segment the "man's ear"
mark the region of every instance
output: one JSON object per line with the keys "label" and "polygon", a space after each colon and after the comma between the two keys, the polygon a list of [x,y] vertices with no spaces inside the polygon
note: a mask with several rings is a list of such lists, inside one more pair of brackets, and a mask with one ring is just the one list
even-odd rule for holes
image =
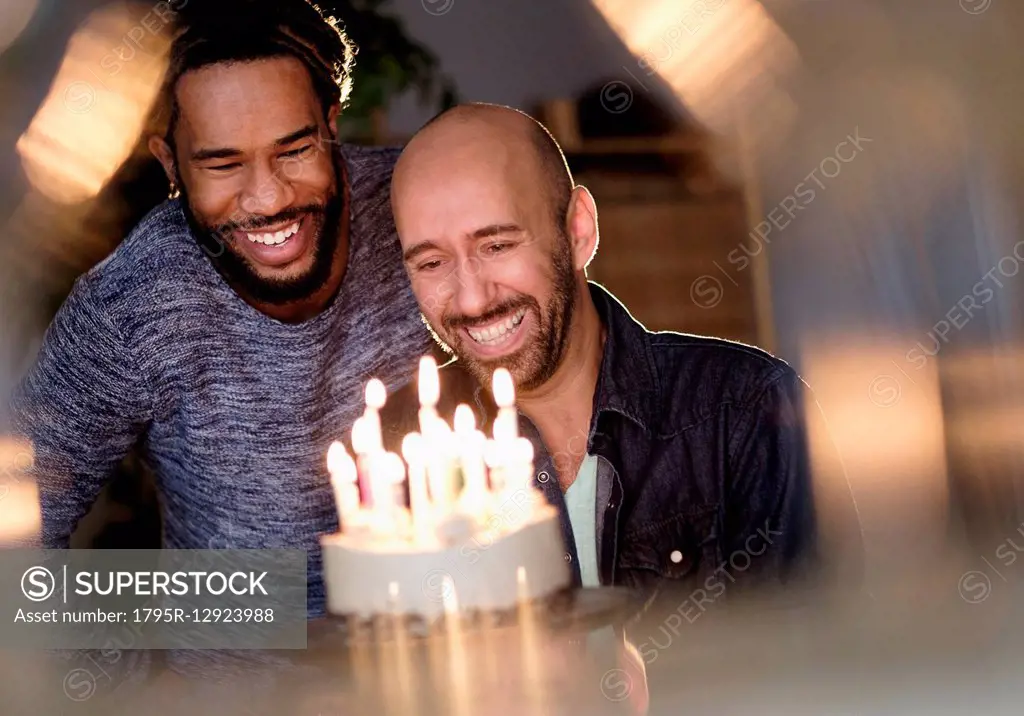
{"label": "man's ear", "polygon": [[336,103],[328,110],[327,120],[328,128],[332,141],[337,142],[339,131],[338,120],[341,110],[340,104]]}
{"label": "man's ear", "polygon": [[151,152],[161,164],[170,183],[173,184],[177,181],[177,173],[175,165],[175,159],[173,151],[164,138],[157,135],[153,135],[149,137],[147,145]]}
{"label": "man's ear", "polygon": [[588,266],[595,256],[599,242],[599,230],[597,208],[593,197],[585,186],[578,185],[573,189],[566,220],[566,231],[571,243],[575,270],[583,270]]}

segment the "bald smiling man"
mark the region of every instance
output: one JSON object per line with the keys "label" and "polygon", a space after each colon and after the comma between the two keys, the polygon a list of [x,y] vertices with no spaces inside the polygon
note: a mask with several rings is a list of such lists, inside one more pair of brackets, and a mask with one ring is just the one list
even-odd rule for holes
{"label": "bald smiling man", "polygon": [[[455,357],[442,370],[442,415],[450,421],[457,403],[475,406],[480,424],[490,431],[496,411],[490,391],[491,375],[498,366],[508,368],[516,384],[521,433],[535,443],[536,484],[560,513],[567,559],[573,565],[577,584],[655,587],[670,581],[698,586],[711,601],[742,576],[784,581],[805,573],[816,553],[815,515],[804,430],[802,381],[786,363],[757,348],[714,338],[646,330],[608,290],[587,280],[586,270],[598,247],[598,211],[590,191],[574,183],[560,148],[542,125],[517,110],[487,105],[463,105],[436,117],[411,140],[397,164],[392,183],[392,204],[406,267],[420,310],[438,342]],[[392,444],[416,425],[417,386],[411,385],[391,398],[383,417]]]}

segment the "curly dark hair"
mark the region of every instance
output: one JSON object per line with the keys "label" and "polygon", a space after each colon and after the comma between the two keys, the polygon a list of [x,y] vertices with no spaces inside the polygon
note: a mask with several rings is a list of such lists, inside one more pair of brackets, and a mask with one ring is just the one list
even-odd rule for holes
{"label": "curly dark hair", "polygon": [[351,77],[356,48],[336,19],[328,16],[315,4],[306,0],[194,0],[178,11],[163,88],[160,115],[165,118],[165,139],[173,147],[173,132],[180,115],[175,90],[179,80],[186,73],[212,64],[244,62],[277,57],[293,57],[301,61],[308,70],[325,116],[333,105],[345,105],[351,92]]}

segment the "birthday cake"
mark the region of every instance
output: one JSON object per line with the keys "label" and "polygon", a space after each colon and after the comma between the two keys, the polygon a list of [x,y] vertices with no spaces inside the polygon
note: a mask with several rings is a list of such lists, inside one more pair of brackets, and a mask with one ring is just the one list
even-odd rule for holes
{"label": "birthday cake", "polygon": [[384,385],[374,379],[366,387],[366,412],[352,427],[353,458],[339,441],[331,446],[327,457],[340,519],[340,532],[321,537],[328,612],[367,618],[385,614],[412,615],[430,619],[452,612],[507,610],[554,595],[570,585],[572,576],[564,559],[558,513],[533,485],[533,444],[518,436],[512,377],[501,368],[494,375],[494,396],[499,408],[492,439],[476,429],[473,411],[463,404],[456,410],[452,428],[435,411],[439,393],[438,369],[431,358],[424,358],[419,368],[420,431],[408,434],[402,442],[402,456],[382,449],[379,412],[386,399]]}

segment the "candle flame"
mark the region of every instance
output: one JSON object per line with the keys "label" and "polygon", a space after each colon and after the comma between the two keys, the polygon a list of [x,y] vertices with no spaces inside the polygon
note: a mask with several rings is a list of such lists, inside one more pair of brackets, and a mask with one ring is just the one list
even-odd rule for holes
{"label": "candle flame", "polygon": [[385,474],[396,484],[403,482],[406,475],[406,468],[405,463],[400,456],[392,452],[386,452],[383,456],[382,465],[381,469],[386,471]]}
{"label": "candle flame", "polygon": [[431,407],[435,407],[439,399],[440,392],[438,368],[434,359],[430,356],[425,356],[420,359],[418,385],[419,397],[421,405]]}
{"label": "candle flame", "polygon": [[499,408],[508,408],[513,406],[515,401],[515,394],[513,381],[510,372],[504,368],[499,368],[494,371],[492,381],[492,387],[494,399]]}
{"label": "candle flame", "polygon": [[515,462],[524,463],[532,463],[534,456],[534,447],[531,441],[526,438],[518,438],[514,443],[512,448]]}
{"label": "candle flame", "polygon": [[376,378],[372,378],[367,384],[365,390],[365,400],[367,407],[376,410],[380,410],[385,404],[387,395],[386,388],[382,381]]}
{"label": "candle flame", "polygon": [[495,468],[501,466],[503,459],[503,452],[501,444],[497,441],[492,439],[486,439],[484,446],[484,457],[486,465],[490,468]]}
{"label": "candle flame", "polygon": [[330,446],[327,453],[327,466],[332,478],[337,481],[355,483],[357,478],[357,471],[355,463],[341,442],[335,441]]}
{"label": "candle flame", "polygon": [[406,435],[403,439],[401,446],[402,455],[407,463],[411,465],[420,463],[423,459],[423,443],[422,434],[413,432]]}
{"label": "candle flame", "polygon": [[475,416],[469,405],[461,404],[456,407],[454,418],[454,425],[455,433],[462,437],[468,437],[474,432],[476,427]]}
{"label": "candle flame", "polygon": [[363,417],[355,419],[352,428],[351,441],[353,449],[357,455],[362,455],[370,452],[371,443],[372,439],[367,433],[368,426]]}
{"label": "candle flame", "polygon": [[453,433],[451,426],[443,419],[436,416],[432,424],[433,433],[431,437],[434,440],[448,441],[452,439]]}
{"label": "candle flame", "polygon": [[460,435],[453,431],[446,421],[439,419],[435,422],[436,427],[432,436],[432,440],[436,445],[436,449],[439,455],[446,460],[453,460],[457,459],[459,452],[459,439]]}

